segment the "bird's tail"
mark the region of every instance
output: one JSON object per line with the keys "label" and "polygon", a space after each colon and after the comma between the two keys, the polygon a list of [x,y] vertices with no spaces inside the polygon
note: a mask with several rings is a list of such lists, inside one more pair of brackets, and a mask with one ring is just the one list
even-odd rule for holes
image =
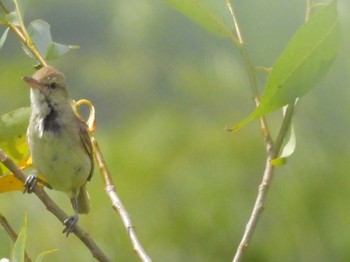
{"label": "bird's tail", "polygon": [[90,200],[89,195],[86,189],[86,184],[85,184],[80,188],[79,193],[77,199],[77,201],[78,213],[82,214],[86,214],[89,213],[90,207]]}

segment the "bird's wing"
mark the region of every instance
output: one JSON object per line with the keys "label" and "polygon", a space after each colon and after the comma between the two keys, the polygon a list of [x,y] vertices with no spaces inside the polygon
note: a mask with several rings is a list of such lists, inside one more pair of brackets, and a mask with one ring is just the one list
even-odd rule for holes
{"label": "bird's wing", "polygon": [[94,167],[93,149],[90,137],[90,133],[88,127],[86,123],[78,118],[77,118],[79,121],[79,126],[80,132],[79,132],[81,140],[86,151],[89,156],[91,164],[91,168],[89,176],[87,180],[90,181],[93,174],[94,168]]}

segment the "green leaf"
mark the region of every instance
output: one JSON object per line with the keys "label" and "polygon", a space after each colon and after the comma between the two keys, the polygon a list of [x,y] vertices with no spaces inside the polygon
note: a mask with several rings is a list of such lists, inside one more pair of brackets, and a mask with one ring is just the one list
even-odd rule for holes
{"label": "green leaf", "polygon": [[47,48],[48,50],[49,45],[52,41],[51,33],[50,30],[50,26],[46,21],[42,20],[34,20],[36,21],[32,21],[28,27],[27,31],[39,52],[42,54],[46,54]]}
{"label": "green leaf", "polygon": [[[286,138],[284,139],[286,142],[283,147],[282,150],[282,152],[279,157],[275,158],[276,159],[271,160],[271,164],[275,166],[281,166],[287,163],[287,159],[294,153],[296,146],[296,137],[292,123],[291,125],[290,123],[289,128]],[[283,108],[284,116],[285,114],[286,107]]]}
{"label": "green leaf", "polygon": [[[69,45],[65,45],[54,42],[51,35],[50,26],[46,21],[42,20],[36,20],[31,22],[31,23],[28,27],[28,32],[34,43],[36,47],[41,54],[45,55],[45,59],[52,60],[60,57],[69,51],[78,48],[78,46]],[[30,54],[30,52],[27,52],[26,48],[24,48],[27,54]]]}
{"label": "green leaf", "polygon": [[[13,246],[12,241],[4,228],[4,227],[1,226],[0,229],[0,244],[1,242],[0,249],[0,261],[5,255],[6,257],[9,256],[11,254],[12,244]],[[4,216],[3,218],[1,213],[0,212],[1,219],[4,219]]]}
{"label": "green leaf", "polygon": [[68,52],[72,49],[76,49],[80,47],[76,45],[65,45],[53,42],[49,45],[47,52],[46,53],[46,59],[51,60],[62,56]]}
{"label": "green leaf", "polygon": [[35,262],[42,262],[44,257],[48,255],[58,251],[60,249],[55,249],[51,250],[45,251],[39,254]]}
{"label": "green leaf", "polygon": [[18,16],[16,12],[14,11],[11,12],[5,15],[5,21],[11,24],[18,26],[20,26],[20,24]]}
{"label": "green leaf", "polygon": [[[0,148],[10,157],[17,162],[29,155],[28,147],[26,141],[26,130],[28,125],[30,113],[30,108],[20,108],[0,116]],[[3,173],[0,166],[0,175],[4,174]]]}
{"label": "green leaf", "polygon": [[1,50],[6,40],[9,29],[10,28],[7,28],[2,35],[0,39],[0,48]]}
{"label": "green leaf", "polygon": [[336,56],[339,43],[340,34],[336,0],[316,12],[307,23],[302,26],[293,37],[285,49],[276,62],[270,74],[265,87],[265,91],[262,97],[259,105],[251,115],[232,128],[232,130],[237,130],[244,126],[252,120],[265,115],[285,105],[294,101],[295,99],[304,95],[312,89],[322,78],[327,72]]}
{"label": "green leaf", "polygon": [[216,0],[215,1],[201,0],[165,0],[165,2],[173,8],[187,17],[209,32],[217,36],[222,37],[233,37],[231,30],[226,26],[222,20],[212,7]]}
{"label": "green leaf", "polygon": [[21,230],[14,245],[13,251],[12,253],[12,257],[11,261],[14,262],[22,262],[24,261],[25,247],[27,236],[27,214],[25,214],[24,218],[24,222]]}

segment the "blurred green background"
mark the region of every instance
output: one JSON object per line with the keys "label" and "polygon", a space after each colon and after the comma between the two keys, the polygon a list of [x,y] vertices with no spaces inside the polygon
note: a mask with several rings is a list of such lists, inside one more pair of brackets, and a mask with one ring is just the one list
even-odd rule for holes
{"label": "blurred green background", "polygon": [[[26,22],[41,18],[51,23],[54,40],[61,43],[81,45],[79,49],[51,63],[66,74],[71,93],[75,99],[86,98],[93,102],[97,111],[97,129],[95,135],[104,153],[119,194],[132,219],[142,244],[154,261],[231,261],[252,208],[264,167],[265,151],[257,120],[237,133],[227,133],[225,127],[236,123],[251,112],[253,105],[246,75],[237,48],[228,40],[214,37],[168,6],[162,1],[90,1],[84,0],[68,1],[22,0]],[[277,169],[263,215],[244,261],[348,261],[350,257],[350,142],[349,79],[350,63],[350,3],[346,0],[338,0],[342,31],[342,38],[338,59],[323,81],[299,103],[294,120],[297,137],[297,149],[286,166]],[[251,57],[256,65],[271,66],[304,19],[306,1],[248,0],[234,2]],[[59,248],[58,252],[49,256],[46,261],[93,261],[89,251],[73,236],[66,238],[61,232],[63,227],[34,196],[15,192],[1,195],[0,210],[19,231],[26,211],[29,217],[28,252],[34,258],[42,251]],[[119,217],[112,209],[97,171],[88,187],[92,203],[92,213],[81,217],[79,223],[97,242],[113,261],[138,261]],[[22,51],[17,39],[11,34],[0,54],[0,112],[4,113],[16,108],[29,105],[29,90],[20,77],[33,74],[32,62]],[[50,195],[70,214],[72,210],[65,194],[50,191]],[[9,242],[4,230],[0,228],[0,257],[9,256]],[[268,119],[274,135],[279,125],[280,115],[275,113]],[[228,22],[230,18],[223,1],[217,1],[217,7]],[[258,73],[260,86],[265,82],[265,75]]]}

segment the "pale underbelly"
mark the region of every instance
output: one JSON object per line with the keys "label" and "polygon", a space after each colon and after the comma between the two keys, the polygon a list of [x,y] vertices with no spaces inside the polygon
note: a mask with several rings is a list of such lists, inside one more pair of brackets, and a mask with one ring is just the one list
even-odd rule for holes
{"label": "pale underbelly", "polygon": [[36,137],[35,147],[30,145],[34,143],[29,143],[31,148],[31,154],[35,168],[42,174],[53,189],[66,192],[69,194],[76,194],[79,189],[87,180],[90,174],[91,166],[90,158],[79,140],[81,138],[74,139],[70,138],[70,143],[62,143],[62,136],[60,140],[53,136],[43,136],[42,138]]}

